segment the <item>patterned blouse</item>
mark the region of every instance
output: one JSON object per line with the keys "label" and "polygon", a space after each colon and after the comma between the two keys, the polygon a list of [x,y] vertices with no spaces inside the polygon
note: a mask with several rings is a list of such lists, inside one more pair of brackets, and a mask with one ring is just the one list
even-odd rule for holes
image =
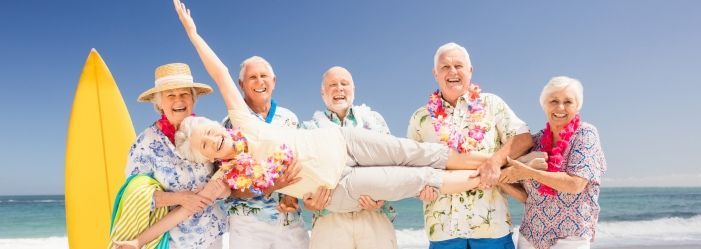
{"label": "patterned blouse", "polygon": [[[556,243],[557,239],[572,236],[580,237],[593,240],[599,215],[600,207],[598,203],[600,180],[607,167],[597,130],[593,125],[583,122],[570,141],[570,150],[564,155],[566,164],[563,168],[563,172],[586,179],[588,183],[582,192],[578,194],[572,194],[560,192],[555,196],[541,195],[538,191],[541,184],[534,180],[526,180],[521,183],[529,194],[525,204],[525,211],[520,229],[520,233],[536,248],[548,248]],[[540,150],[542,146],[539,141],[543,133],[542,129],[534,138],[535,145],[534,150]]]}
{"label": "patterned blouse", "polygon": [[[229,198],[225,201],[226,207],[230,215],[252,216],[260,221],[272,224],[282,224],[285,226],[302,222],[300,211],[289,213],[280,213],[277,208],[281,194],[275,193],[268,196],[258,196],[250,198]],[[281,127],[298,128],[299,124],[298,118],[291,110],[276,105],[274,113],[272,118],[271,123]],[[231,124],[227,116],[223,123],[226,128],[232,128]],[[261,115],[252,111],[250,112],[263,121],[267,120]]]}
{"label": "patterned blouse", "polygon": [[[433,202],[424,205],[425,230],[430,241],[442,241],[457,238],[499,238],[511,233],[511,219],[506,198],[498,188],[490,188],[488,189],[475,189],[456,194],[441,195]],[[493,153],[499,150],[508,139],[518,134],[529,132],[527,125],[519,119],[503,100],[494,94],[484,93],[480,94],[485,112],[483,118],[477,122],[469,122],[470,113],[467,109],[469,97],[468,93],[459,98],[455,108],[443,99],[443,103],[448,114],[448,121],[458,127],[462,127],[466,135],[471,125],[479,125],[487,129],[483,140],[475,147],[478,152]],[[421,106],[411,117],[407,133],[408,138],[423,142],[440,142],[435,132],[431,118],[425,106]]]}
{"label": "patterned blouse", "polygon": [[[170,192],[189,191],[194,191],[199,187],[203,187],[213,173],[213,166],[209,164],[199,164],[188,161],[179,155],[174,146],[162,132],[154,124],[140,134],[131,148],[125,172],[127,176],[138,174],[149,174],[162,184],[165,190]],[[228,230],[228,218],[219,203],[215,203],[170,230],[170,248],[207,248]]]}
{"label": "patterned blouse", "polygon": [[[380,133],[386,134],[390,134],[389,128],[385,120],[378,112],[372,111],[370,107],[369,107],[364,104],[349,108],[346,115],[342,121],[337,114],[329,110],[323,111],[325,112],[318,111],[314,113],[312,120],[303,122],[301,127],[305,129],[313,129],[330,126],[343,126],[360,127]],[[397,213],[393,207],[387,202],[378,210],[378,211],[385,215],[392,222],[396,217]],[[314,219],[313,224],[316,223],[316,219],[330,214],[328,210],[325,209],[320,211],[314,212]]]}

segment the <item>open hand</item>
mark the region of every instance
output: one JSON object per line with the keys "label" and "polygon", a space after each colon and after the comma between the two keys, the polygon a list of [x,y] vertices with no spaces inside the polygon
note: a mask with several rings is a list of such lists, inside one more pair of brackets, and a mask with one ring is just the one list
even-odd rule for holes
{"label": "open hand", "polygon": [[114,241],[113,239],[111,249],[139,249],[139,244],[137,240],[121,241]]}
{"label": "open hand", "polygon": [[327,207],[331,198],[331,190],[323,187],[324,186],[319,186],[317,190],[314,194],[308,193],[303,196],[304,207],[310,211],[318,211],[322,210]]}
{"label": "open hand", "polygon": [[384,205],[384,200],[376,201],[374,200],[370,197],[366,195],[361,195],[359,199],[359,203],[361,208],[369,211],[372,211],[376,210]]}
{"label": "open hand", "polygon": [[193,19],[192,18],[190,12],[190,10],[186,8],[185,4],[183,3],[179,0],[173,0],[173,2],[175,9],[182,24],[185,30],[188,34],[192,33],[196,33],[196,26]]}

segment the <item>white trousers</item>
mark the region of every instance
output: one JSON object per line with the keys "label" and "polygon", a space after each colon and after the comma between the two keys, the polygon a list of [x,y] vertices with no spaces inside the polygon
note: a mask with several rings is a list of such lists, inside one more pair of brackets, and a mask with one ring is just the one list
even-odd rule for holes
{"label": "white trousers", "polygon": [[387,217],[379,212],[362,210],[364,211],[345,213],[331,213],[317,219],[312,230],[310,246],[311,249],[397,249],[397,242],[394,227]]}
{"label": "white trousers", "polygon": [[[569,236],[571,237],[562,238],[557,240],[556,244],[550,247],[550,249],[590,249],[591,244],[589,239],[579,237]],[[518,244],[517,249],[535,249],[525,237],[521,234],[519,234]]]}
{"label": "white trousers", "polygon": [[267,222],[261,221],[251,216],[247,216],[231,215],[229,219],[229,249],[305,249],[309,248],[309,236],[302,222],[296,223],[286,226],[279,224],[271,224]]}

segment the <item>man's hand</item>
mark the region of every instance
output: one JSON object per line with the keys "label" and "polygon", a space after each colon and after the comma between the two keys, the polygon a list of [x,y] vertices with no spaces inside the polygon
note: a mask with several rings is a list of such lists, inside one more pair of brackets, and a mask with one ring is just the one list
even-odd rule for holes
{"label": "man's hand", "polygon": [[477,174],[479,174],[480,180],[480,188],[490,188],[498,183],[501,172],[500,167],[501,167],[492,157],[484,162],[479,166],[477,170]]}
{"label": "man's hand", "polygon": [[275,191],[296,183],[303,179],[297,176],[301,170],[301,166],[297,164],[296,160],[293,160],[289,167],[285,168],[281,176],[274,180],[274,184],[270,187],[263,191],[267,195],[268,195]]}
{"label": "man's hand", "polygon": [[360,205],[361,208],[369,211],[373,211],[378,209],[384,205],[384,200],[376,201],[366,195],[361,195],[358,201],[359,201]]}
{"label": "man's hand", "polygon": [[438,197],[439,193],[438,192],[435,188],[429,186],[425,186],[423,190],[419,193],[419,199],[423,201],[425,203],[423,204],[429,203],[435,201]]}
{"label": "man's hand", "polygon": [[322,210],[327,207],[331,198],[331,190],[323,187],[319,186],[316,192],[312,196],[312,193],[308,193],[303,196],[304,207],[310,211],[318,211]]}
{"label": "man's hand", "polygon": [[296,212],[299,208],[298,199],[294,197],[286,195],[283,195],[283,196],[279,203],[277,207],[277,210],[282,213],[287,213]]}

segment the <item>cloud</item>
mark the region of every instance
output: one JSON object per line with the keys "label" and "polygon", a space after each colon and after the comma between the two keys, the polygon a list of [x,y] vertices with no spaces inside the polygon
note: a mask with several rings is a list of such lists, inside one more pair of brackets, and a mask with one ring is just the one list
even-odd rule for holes
{"label": "cloud", "polygon": [[602,186],[607,187],[697,187],[701,186],[701,174],[674,174],[670,175],[657,176],[635,177],[624,177],[618,178],[604,177],[602,180]]}

